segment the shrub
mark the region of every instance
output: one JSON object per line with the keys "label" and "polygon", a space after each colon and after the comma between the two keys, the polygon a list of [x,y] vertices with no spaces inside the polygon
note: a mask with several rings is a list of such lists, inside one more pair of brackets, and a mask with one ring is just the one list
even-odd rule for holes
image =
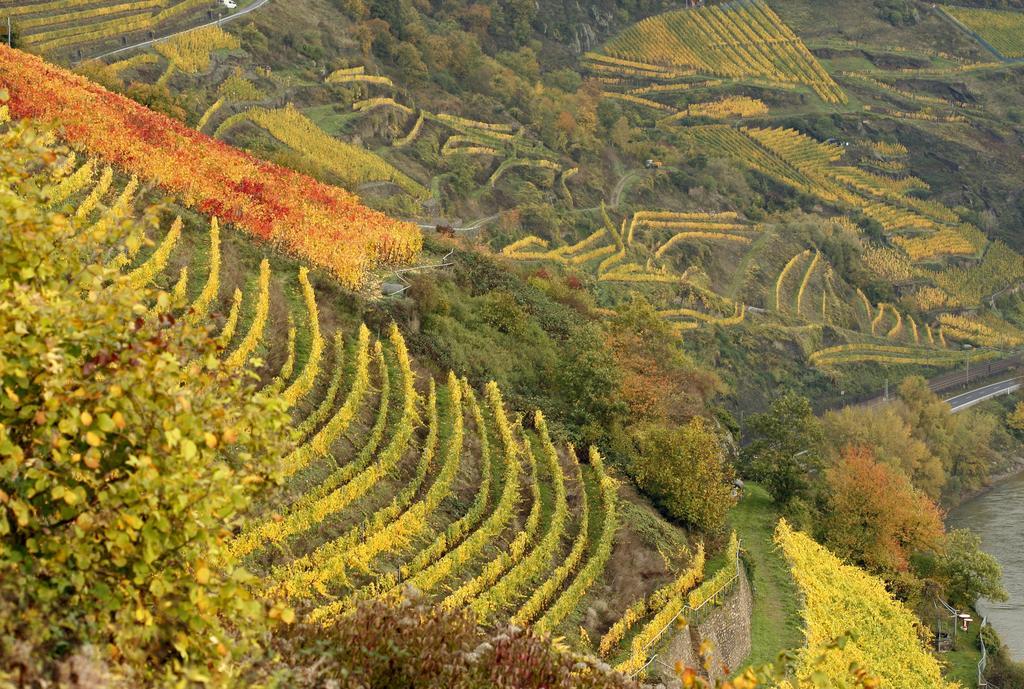
{"label": "shrub", "polygon": [[716,532],[722,530],[727,512],[734,502],[731,483],[733,471],[726,461],[721,441],[706,421],[697,417],[681,428],[673,430],[659,426],[651,427],[638,435],[638,453],[633,464],[633,474],[642,490],[656,500],[671,516],[706,532]]}
{"label": "shrub", "polygon": [[[254,394],[251,375],[227,375],[216,365],[213,337],[165,316],[147,318],[144,304],[158,298],[152,292],[128,288],[115,270],[91,263],[88,256],[97,255],[97,231],[86,233],[83,220],[49,209],[49,189],[63,151],[46,148],[39,133],[23,123],[0,133],[6,161],[0,179],[0,281],[7,296],[0,307],[0,629],[0,669],[12,662],[12,648],[29,648],[33,665],[53,662],[87,643],[105,660],[122,659],[157,676],[202,666],[204,674],[251,649],[264,608],[246,592],[247,573],[230,566],[218,570],[209,564],[219,553],[218,539],[248,505],[255,488],[268,481],[271,459],[280,456],[287,419],[282,403]],[[141,228],[124,229],[138,242]]]}
{"label": "shrub", "polygon": [[378,601],[361,603],[349,618],[325,631],[319,627],[295,627],[281,641],[282,661],[295,668],[294,675],[286,671],[284,685],[301,689],[334,684],[342,689],[381,687],[469,689],[570,689],[626,688],[638,686],[622,676],[595,668],[595,661],[568,654],[533,632],[516,627],[499,628],[489,635],[482,633],[464,611],[446,612],[427,606],[415,598],[396,605]]}

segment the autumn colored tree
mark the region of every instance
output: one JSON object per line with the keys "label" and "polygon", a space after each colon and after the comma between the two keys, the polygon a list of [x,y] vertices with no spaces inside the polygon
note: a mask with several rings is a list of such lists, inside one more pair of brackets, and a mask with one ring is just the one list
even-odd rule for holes
{"label": "autumn colored tree", "polygon": [[1014,409],[1007,417],[1007,424],[1009,427],[1019,431],[1024,431],[1024,402],[1018,402]]}
{"label": "autumn colored tree", "polygon": [[933,499],[939,498],[946,479],[941,459],[933,454],[925,442],[914,436],[913,430],[893,405],[880,405],[871,407],[849,406],[837,411],[827,413],[822,419],[831,457],[837,459],[844,448],[852,445],[869,448],[878,462],[902,471],[916,487]]}
{"label": "autumn colored tree", "polygon": [[915,552],[941,550],[944,533],[941,514],[935,503],[915,488],[902,472],[876,461],[870,449],[851,446],[843,450],[840,460],[826,472],[827,489],[820,531],[824,542],[836,555],[891,580],[897,575],[908,570],[910,557]]}
{"label": "autumn colored tree", "polygon": [[[911,430],[913,436],[927,445],[931,454],[940,460],[946,477],[946,492],[952,495],[979,487],[984,484],[993,466],[998,462],[998,454],[993,448],[1000,421],[993,415],[975,409],[953,415],[948,404],[932,391],[922,377],[909,377],[902,382],[898,390],[898,398],[893,408]],[[927,474],[933,474],[934,468],[929,465]],[[931,494],[925,481],[921,486]],[[918,475],[912,475],[916,482]]]}
{"label": "autumn colored tree", "polygon": [[141,242],[141,225],[99,222],[86,232],[89,221],[51,208],[51,179],[60,177],[65,151],[50,148],[43,134],[22,123],[0,131],[5,166],[0,173],[0,282],[5,296],[0,304],[0,581],[0,676],[16,645],[35,662],[53,661],[87,643],[100,650],[106,661],[126,661],[156,678],[200,668],[206,675],[226,661],[250,652],[265,610],[248,592],[249,575],[234,566],[214,567],[221,554],[219,543],[272,472],[273,460],[288,449],[284,403],[256,394],[251,376],[222,372],[211,335],[165,318],[147,318],[147,305],[168,296],[128,288],[117,272],[93,261],[108,241]]}
{"label": "autumn colored tree", "polygon": [[641,296],[633,295],[632,299],[607,323],[608,343],[623,373],[620,390],[634,420],[639,423],[665,420],[680,423],[700,413],[709,399],[721,389],[721,383],[714,374],[700,369],[678,348],[665,320],[658,316],[653,306]]}
{"label": "autumn colored tree", "polygon": [[950,407],[929,388],[925,379],[917,375],[903,380],[898,389],[899,413],[906,420],[914,435],[944,458],[948,453],[952,424]]}
{"label": "autumn colored tree", "polygon": [[723,528],[727,511],[733,506],[732,487],[733,470],[726,459],[721,440],[708,422],[697,416],[684,426],[673,429],[654,425],[637,434],[638,450],[632,465],[632,473],[639,486],[674,518],[706,532],[717,532]]}
{"label": "autumn colored tree", "polygon": [[743,467],[747,475],[762,483],[776,501],[785,504],[795,501],[808,501],[812,496],[814,485],[820,478],[824,437],[820,421],[815,416],[807,399],[792,392],[787,392],[774,401],[766,412],[752,416],[749,421],[748,432],[752,440],[742,453]]}

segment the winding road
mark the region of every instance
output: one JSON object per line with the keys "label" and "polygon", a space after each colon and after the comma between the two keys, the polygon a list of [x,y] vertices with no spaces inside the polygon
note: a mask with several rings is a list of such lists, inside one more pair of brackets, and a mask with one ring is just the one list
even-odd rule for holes
{"label": "winding road", "polygon": [[[148,46],[168,39],[173,37],[191,32],[199,29],[226,23],[244,16],[266,5],[271,0],[256,0],[250,5],[245,7],[230,15],[226,16],[214,21],[199,25],[161,37],[147,40],[85,59],[86,60],[100,59],[115,55],[124,52]],[[80,63],[84,60],[79,60],[76,64]]]}
{"label": "winding road", "polygon": [[[411,221],[423,229],[433,229],[438,225],[450,225],[455,232],[468,232],[476,230],[500,217],[500,212],[492,215],[472,221],[468,224],[458,225],[452,221],[439,220],[435,223],[426,223],[419,220]],[[610,195],[609,203],[605,208],[616,208],[620,205],[622,197],[628,185],[635,180],[640,179],[647,170],[640,168],[625,171],[616,184]],[[580,213],[593,212],[601,209],[600,205],[586,208],[576,208],[571,212]],[[377,182],[372,182],[364,185],[368,187]]]}

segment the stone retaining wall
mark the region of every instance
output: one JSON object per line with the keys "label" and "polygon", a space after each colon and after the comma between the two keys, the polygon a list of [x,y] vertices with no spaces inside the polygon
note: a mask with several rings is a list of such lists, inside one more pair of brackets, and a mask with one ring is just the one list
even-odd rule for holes
{"label": "stone retaining wall", "polygon": [[676,663],[681,661],[687,667],[702,668],[703,662],[698,651],[702,642],[707,641],[711,646],[710,665],[705,676],[714,681],[725,677],[742,664],[749,655],[751,648],[751,630],[752,598],[750,586],[741,562],[740,573],[736,586],[721,605],[713,610],[701,621],[674,632],[666,647],[661,651],[648,670],[655,685],[659,683],[671,689],[676,689],[682,686],[674,671]]}

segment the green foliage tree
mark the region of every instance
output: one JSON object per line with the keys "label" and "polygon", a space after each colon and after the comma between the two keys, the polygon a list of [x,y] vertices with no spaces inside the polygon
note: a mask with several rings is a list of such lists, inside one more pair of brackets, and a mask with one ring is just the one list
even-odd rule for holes
{"label": "green foliage tree", "polygon": [[874,4],[878,15],[882,19],[895,26],[911,26],[920,22],[920,15],[915,5],[908,0],[875,0]]}
{"label": "green foliage tree", "polygon": [[1024,402],[1018,402],[1014,409],[1007,417],[1007,425],[1011,428],[1018,431],[1024,431]]}
{"label": "green foliage tree", "polygon": [[805,502],[811,497],[815,483],[820,477],[824,436],[820,421],[815,416],[807,399],[789,391],[773,401],[767,412],[751,416],[747,430],[754,439],[741,453],[743,467],[748,476],[762,483],[775,500],[795,508],[794,500]]}
{"label": "green foliage tree", "polygon": [[954,415],[947,404],[932,391],[922,377],[909,377],[902,382],[898,390],[898,401],[894,408],[911,430],[914,437],[925,443],[932,454],[940,459],[946,478],[946,493],[955,495],[981,486],[999,460],[994,444],[1000,422],[995,416],[981,411],[971,410]]}
{"label": "green foliage tree", "polygon": [[980,537],[965,528],[949,532],[946,537],[944,551],[938,560],[938,573],[945,584],[945,593],[951,604],[963,607],[972,606],[981,596],[994,601],[1006,601],[1008,595],[1001,582],[1002,572],[998,561],[992,556],[982,551]]}
{"label": "green foliage tree", "polygon": [[642,490],[656,500],[668,514],[683,522],[706,532],[722,531],[727,513],[734,503],[731,481],[734,476],[723,451],[721,440],[707,421],[696,416],[687,425],[672,429],[661,426],[648,427],[637,434],[638,451],[633,461],[631,469],[633,476]]}
{"label": "green foliage tree", "polygon": [[255,394],[252,377],[229,374],[218,367],[212,336],[165,317],[148,318],[146,304],[168,296],[127,289],[116,273],[99,262],[108,241],[141,242],[140,225],[113,225],[107,237],[100,222],[86,232],[86,221],[49,207],[50,182],[67,151],[50,148],[43,133],[21,123],[0,132],[4,163],[0,176],[0,452],[0,668],[16,643],[37,662],[57,659],[86,643],[157,677],[191,670],[207,677],[225,661],[249,651],[265,610],[247,591],[248,574],[232,565],[214,566],[221,558],[219,541],[271,476],[272,460],[286,450],[284,403]]}

